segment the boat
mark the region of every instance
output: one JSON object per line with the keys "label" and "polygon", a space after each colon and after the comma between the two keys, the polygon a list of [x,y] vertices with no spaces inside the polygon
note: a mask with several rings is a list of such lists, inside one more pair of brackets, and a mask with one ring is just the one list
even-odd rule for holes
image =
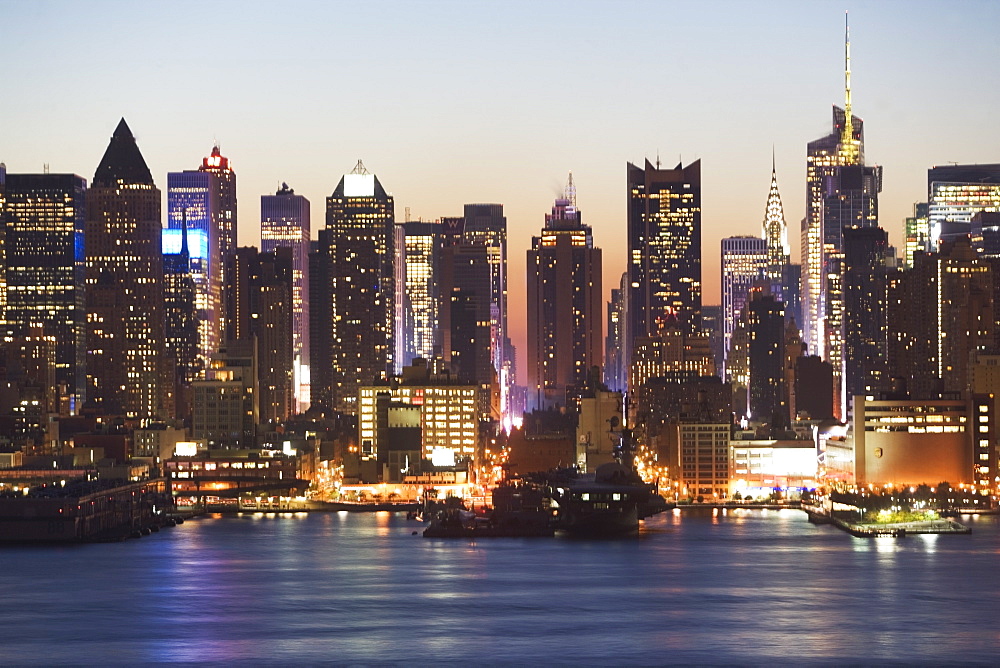
{"label": "boat", "polygon": [[423,533],[423,537],[434,538],[553,537],[555,532],[549,500],[543,487],[520,480],[505,482],[493,490],[493,509],[485,515],[477,515],[456,504],[450,504],[430,515],[430,523]]}
{"label": "boat", "polygon": [[605,463],[597,469],[592,480],[584,478],[569,482],[568,486],[554,489],[553,496],[558,505],[557,528],[572,535],[592,537],[621,537],[639,535],[639,520],[670,509],[664,498],[657,493],[656,485],[644,483],[634,470],[619,463]]}

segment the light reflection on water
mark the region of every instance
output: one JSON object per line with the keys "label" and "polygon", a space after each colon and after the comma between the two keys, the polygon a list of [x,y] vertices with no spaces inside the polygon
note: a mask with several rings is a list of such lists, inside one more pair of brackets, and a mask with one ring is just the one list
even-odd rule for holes
{"label": "light reflection on water", "polygon": [[799,511],[693,511],[662,514],[643,523],[639,539],[610,541],[556,539],[430,540],[411,533],[424,527],[397,514],[292,513],[207,517],[125,544],[0,550],[2,663],[295,662],[462,664],[501,663],[618,664],[824,662],[993,662],[1000,644],[1000,632],[974,621],[992,620],[1000,606],[1000,596],[992,586],[1000,530],[995,516],[971,520],[973,535],[859,540],[828,526],[812,526]]}

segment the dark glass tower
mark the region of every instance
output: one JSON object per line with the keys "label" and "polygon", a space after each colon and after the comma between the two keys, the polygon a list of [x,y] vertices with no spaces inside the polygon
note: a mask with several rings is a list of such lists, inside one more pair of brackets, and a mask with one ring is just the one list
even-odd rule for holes
{"label": "dark glass tower", "polygon": [[627,164],[628,230],[629,251],[628,266],[629,289],[626,340],[630,367],[631,353],[638,338],[656,335],[658,321],[665,317],[674,317],[687,336],[700,332],[702,293],[701,266],[701,198],[700,159],[683,168],[680,163],[673,169],[658,169],[647,160],[643,168]]}
{"label": "dark glass tower", "polygon": [[394,302],[395,298],[394,255],[394,202],[374,174],[370,174],[360,161],[354,170],[342,178],[331,196],[327,198],[326,227],[329,234],[320,236],[330,263],[330,322],[325,325],[325,335],[312,346],[330,348],[319,356],[331,359],[330,395],[339,411],[357,413],[358,388],[386,380],[394,370]]}
{"label": "dark glass tower", "polygon": [[226,329],[229,338],[226,342],[256,342],[260,418],[262,422],[274,424],[286,419],[293,412],[293,306],[294,266],[293,248],[281,247],[262,254],[253,247],[241,247],[229,256],[227,262],[226,309],[229,319]]}
{"label": "dark glass tower", "polygon": [[492,337],[491,346],[491,358],[499,379],[502,411],[506,411],[509,401],[509,390],[514,381],[513,353],[511,349],[507,319],[507,224],[502,204],[466,204],[464,208],[464,224],[463,239],[465,243],[484,246],[487,250],[491,281],[490,316]]}
{"label": "dark glass tower", "polygon": [[886,251],[888,240],[886,232],[880,228],[848,228],[843,231],[843,257],[844,320],[843,329],[844,351],[844,383],[849,403],[855,395],[872,395],[876,392],[889,389],[886,382],[887,368],[885,364],[887,352],[887,292]]}
{"label": "dark glass tower", "polygon": [[74,413],[84,403],[86,392],[86,371],[84,272],[84,244],[86,179],[72,174],[7,174],[6,179],[6,224],[4,230],[3,272],[6,278],[6,330],[17,338],[28,336],[40,326],[44,335],[55,338],[55,374],[60,412]]}
{"label": "dark glass tower", "polygon": [[142,418],[164,417],[172,412],[172,390],[165,366],[164,345],[163,274],[161,236],[160,193],[126,123],[122,118],[96,171],[91,189],[86,194],[86,225],[85,240],[86,272],[88,401],[102,414],[121,414]]}

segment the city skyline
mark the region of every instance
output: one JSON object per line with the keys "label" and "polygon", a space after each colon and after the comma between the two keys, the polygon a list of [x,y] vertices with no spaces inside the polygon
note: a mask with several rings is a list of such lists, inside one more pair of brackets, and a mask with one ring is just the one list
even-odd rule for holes
{"label": "city skyline", "polygon": [[[701,160],[704,170],[702,270],[705,304],[719,304],[718,249],[721,237],[758,233],[767,197],[772,145],[794,260],[799,257],[797,231],[805,208],[805,145],[827,130],[831,105],[843,105],[843,10],[851,10],[854,112],[866,122],[866,161],[887,167],[879,219],[892,244],[901,250],[903,222],[916,202],[926,200],[926,169],[935,165],[995,162],[1000,143],[988,116],[999,95],[983,85],[1000,51],[988,30],[1000,17],[1000,6],[986,2],[964,4],[961,14],[941,5],[912,3],[779,5],[714,3],[702,8],[634,2],[626,13],[606,4],[505,5],[503,9],[446,3],[382,4],[375,8],[304,6],[279,15],[258,4],[237,15],[222,5],[198,6],[201,23],[175,30],[195,4],[154,5],[141,11],[117,2],[88,8],[53,3],[9,4],[4,8],[12,34],[0,44],[0,55],[23,65],[11,72],[4,125],[20,129],[4,137],[0,158],[11,173],[74,173],[88,179],[121,115],[129,121],[164,199],[168,172],[193,168],[216,141],[240,175],[238,245],[260,245],[258,198],[286,182],[312,201],[323,201],[359,157],[376,173],[397,202],[396,220],[458,216],[467,202],[503,203],[509,226],[510,330],[520,351],[525,342],[524,250],[570,170],[598,246],[604,248],[604,300],[625,267],[625,164],[660,158],[664,167]],[[128,52],[116,73],[128,86],[93,86],[93,75],[64,79],[67,52],[87,62],[110,62]],[[226,49],[228,58],[212,60],[213,77],[191,78],[182,98],[171,92],[170,82],[216,49]],[[932,94],[941,81],[968,93],[968,104]],[[69,104],[37,105],[57,82]],[[259,37],[296,33],[261,53]],[[322,210],[312,211],[313,236],[323,227]],[[537,104],[556,97],[573,104]]]}

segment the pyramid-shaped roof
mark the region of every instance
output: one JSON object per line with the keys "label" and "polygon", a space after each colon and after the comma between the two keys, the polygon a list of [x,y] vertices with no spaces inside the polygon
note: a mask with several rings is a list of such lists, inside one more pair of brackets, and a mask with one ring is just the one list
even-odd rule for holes
{"label": "pyramid-shaped roof", "polygon": [[124,118],[122,118],[113,135],[106,151],[95,173],[92,186],[99,187],[111,187],[120,182],[128,184],[146,184],[153,185],[153,180],[149,169],[137,146],[135,139]]}

